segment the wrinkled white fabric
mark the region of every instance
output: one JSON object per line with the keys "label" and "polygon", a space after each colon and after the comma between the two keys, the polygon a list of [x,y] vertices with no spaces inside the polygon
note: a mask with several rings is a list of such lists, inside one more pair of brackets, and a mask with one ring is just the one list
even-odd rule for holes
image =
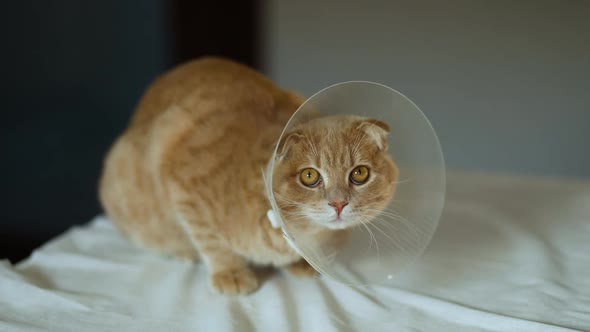
{"label": "wrinkled white fabric", "polygon": [[325,278],[299,279],[283,273],[270,274],[259,291],[248,297],[230,297],[217,295],[209,290],[204,266],[182,262],[138,250],[126,242],[106,219],[100,217],[85,226],[74,228],[39,249],[27,260],[15,266],[5,261],[0,264],[0,331],[343,331],[551,331],[590,330],[590,183],[579,181],[462,174],[450,176],[446,209],[434,240],[420,260],[396,280],[395,286],[361,290],[342,285]]}

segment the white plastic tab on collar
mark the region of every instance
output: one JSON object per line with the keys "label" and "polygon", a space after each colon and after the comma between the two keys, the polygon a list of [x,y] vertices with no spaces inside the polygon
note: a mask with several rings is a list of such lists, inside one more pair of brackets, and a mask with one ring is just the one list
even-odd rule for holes
{"label": "white plastic tab on collar", "polygon": [[273,210],[268,210],[267,213],[267,217],[269,220],[273,228],[280,228],[280,224],[275,215]]}

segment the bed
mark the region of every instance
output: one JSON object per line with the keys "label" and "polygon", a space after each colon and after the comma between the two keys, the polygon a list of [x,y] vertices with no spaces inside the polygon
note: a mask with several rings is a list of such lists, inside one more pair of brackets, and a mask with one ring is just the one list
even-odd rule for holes
{"label": "bed", "polygon": [[260,290],[247,297],[229,297],[216,295],[209,290],[204,267],[200,264],[178,261],[136,249],[121,237],[108,220],[100,216],[86,224],[74,227],[38,249],[27,259],[13,266],[7,260],[0,262],[0,331],[349,331],[590,331],[590,182],[578,179],[557,179],[455,172],[449,175],[446,208],[435,237],[424,254],[410,269],[399,275],[393,286],[364,289],[345,286],[326,278],[302,279],[267,270],[259,271],[266,280]]}

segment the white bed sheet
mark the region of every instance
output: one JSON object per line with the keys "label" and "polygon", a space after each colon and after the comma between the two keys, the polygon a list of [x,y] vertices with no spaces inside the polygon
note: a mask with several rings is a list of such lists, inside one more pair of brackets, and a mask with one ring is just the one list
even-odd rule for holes
{"label": "white bed sheet", "polygon": [[135,249],[123,239],[106,219],[100,217],[85,226],[74,228],[39,249],[27,260],[15,266],[4,260],[0,265],[0,331],[353,331],[553,331],[590,330],[590,182],[468,174],[450,176],[446,209],[435,238],[422,258],[398,279],[395,287],[380,287],[370,290],[353,289],[324,278],[300,279],[281,273],[270,274],[258,293],[245,297],[216,296],[208,288],[205,269],[202,265],[171,260]]}

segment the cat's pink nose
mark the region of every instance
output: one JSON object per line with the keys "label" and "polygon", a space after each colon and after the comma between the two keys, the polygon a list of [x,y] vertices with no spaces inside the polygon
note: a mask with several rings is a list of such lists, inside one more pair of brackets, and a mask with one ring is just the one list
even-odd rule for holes
{"label": "cat's pink nose", "polygon": [[341,213],[344,207],[350,203],[346,201],[335,201],[333,202],[327,203],[335,209],[338,216],[340,216]]}

